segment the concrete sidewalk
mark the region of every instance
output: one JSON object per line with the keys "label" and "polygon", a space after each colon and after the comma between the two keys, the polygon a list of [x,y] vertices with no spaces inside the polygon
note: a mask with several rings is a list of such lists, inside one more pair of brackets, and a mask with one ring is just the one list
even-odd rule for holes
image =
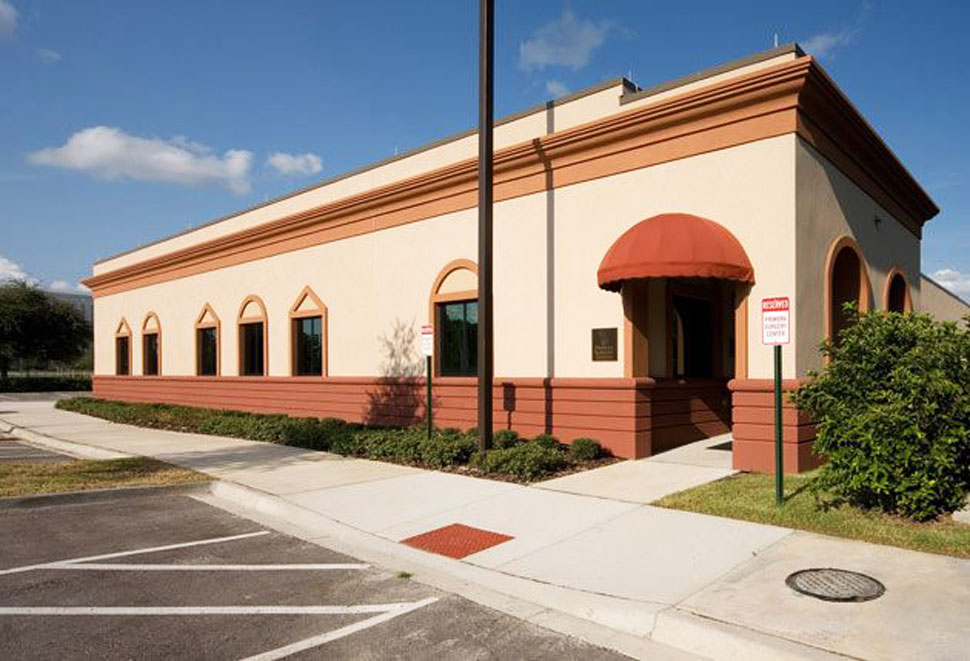
{"label": "concrete sidewalk", "polygon": [[[265,517],[308,539],[317,539],[374,562],[414,572],[417,578],[525,618],[635,656],[657,658],[677,656],[666,644],[713,658],[798,658],[846,655],[867,658],[959,658],[970,646],[970,562],[800,533],[785,529],[646,506],[645,502],[731,473],[716,449],[729,439],[715,439],[672,455],[611,466],[530,486],[524,486],[242,440],[144,429],[114,424],[54,409],[51,403],[3,402],[0,418],[19,438],[81,453],[146,455],[207,473],[220,480],[212,492],[222,506],[250,517]],[[783,584],[789,572],[815,566],[834,566],[870,573],[887,585],[886,596],[863,604],[833,604],[798,595]],[[400,544],[403,540],[456,522],[513,538],[457,561]]]}

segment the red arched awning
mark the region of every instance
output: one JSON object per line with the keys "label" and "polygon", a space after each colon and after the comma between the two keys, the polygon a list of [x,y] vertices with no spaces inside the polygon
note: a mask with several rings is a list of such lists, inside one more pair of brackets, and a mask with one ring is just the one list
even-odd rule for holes
{"label": "red arched awning", "polygon": [[640,222],[620,236],[605,255],[598,270],[598,281],[601,288],[619,292],[623,281],[632,279],[670,277],[709,277],[754,283],[753,268],[740,242],[724,227],[710,220],[687,214],[673,213],[658,215]]}

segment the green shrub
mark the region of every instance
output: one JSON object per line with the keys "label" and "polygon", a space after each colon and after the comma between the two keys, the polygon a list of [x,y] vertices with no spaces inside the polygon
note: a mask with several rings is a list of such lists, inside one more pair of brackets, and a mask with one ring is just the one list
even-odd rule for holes
{"label": "green shrub", "polygon": [[493,434],[493,447],[496,449],[502,449],[514,446],[522,442],[522,440],[517,432],[513,430],[503,429]]}
{"label": "green shrub", "polygon": [[532,439],[530,443],[537,445],[550,450],[562,450],[564,447],[557,438],[549,434],[539,434]]}
{"label": "green shrub", "polygon": [[331,440],[330,452],[346,456],[365,456],[368,452],[368,446],[364,439],[364,429],[359,430],[351,428],[348,433],[335,435]]}
{"label": "green shrub", "polygon": [[426,465],[433,468],[442,468],[450,466],[466,464],[475,452],[477,448],[477,441],[472,437],[465,435],[460,435],[456,437],[435,434],[429,439],[424,439],[420,445],[422,462]]}
{"label": "green shrub", "polygon": [[472,460],[472,465],[486,473],[495,474],[505,474],[525,480],[533,480],[544,475],[562,470],[567,466],[569,462],[565,453],[558,449],[554,449],[542,444],[533,442],[519,444],[508,448],[500,449],[494,449],[485,454],[476,454]]}
{"label": "green shrub", "polygon": [[[267,441],[271,443],[279,442],[283,437],[283,428],[288,419],[285,415],[263,415],[256,413],[247,413],[243,411],[214,411],[200,416],[195,431],[201,434],[212,434],[216,436],[230,436],[234,438],[243,438],[253,441]],[[196,416],[183,410],[189,407],[180,407],[180,411],[172,411],[170,415],[176,418],[173,425],[180,421],[184,424]],[[157,425],[169,429],[173,427],[166,425]]]}
{"label": "green shrub", "polygon": [[590,438],[582,437],[572,441],[569,447],[570,453],[575,460],[580,461],[592,461],[607,455],[603,447],[595,440]]}
{"label": "green shrub", "polygon": [[376,459],[383,459],[406,463],[420,463],[422,455],[421,449],[422,433],[411,430],[387,429],[365,431],[359,434],[369,457]]}
{"label": "green shrub", "polygon": [[337,438],[350,434],[349,426],[345,421],[333,418],[324,419],[312,418],[293,418],[285,421],[282,426],[281,442],[287,445],[321,451],[329,451]]}
{"label": "green shrub", "polygon": [[814,451],[827,459],[813,487],[822,499],[827,492],[860,507],[874,508],[924,521],[961,508],[970,487],[970,331],[951,322],[936,322],[926,315],[875,312],[859,315],[852,306],[845,309],[856,321],[840,335],[840,344],[824,343],[821,350],[830,359],[823,372],[810,374],[814,380],[792,396],[795,404],[816,419],[819,428]]}

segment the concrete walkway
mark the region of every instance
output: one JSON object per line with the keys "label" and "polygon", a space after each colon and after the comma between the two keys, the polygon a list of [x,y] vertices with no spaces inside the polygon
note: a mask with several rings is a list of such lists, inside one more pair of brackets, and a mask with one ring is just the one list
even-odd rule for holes
{"label": "concrete walkway", "polygon": [[[970,562],[817,536],[769,526],[657,508],[645,504],[665,494],[728,475],[722,438],[649,460],[622,463],[529,486],[524,486],[236,439],[142,429],[110,423],[54,409],[50,402],[4,402],[0,411],[0,432],[5,422],[20,439],[98,455],[138,454],[205,472],[220,480],[212,492],[220,505],[252,518],[263,516],[304,535],[389,567],[407,569],[421,579],[497,608],[639,657],[660,658],[678,656],[666,644],[713,658],[802,658],[835,654],[871,658],[959,658],[970,646]],[[889,587],[883,599],[865,604],[831,604],[795,594],[784,585],[784,577],[793,570],[816,566],[834,566],[871,573]],[[458,561],[420,551],[399,542],[456,522],[513,538]]]}

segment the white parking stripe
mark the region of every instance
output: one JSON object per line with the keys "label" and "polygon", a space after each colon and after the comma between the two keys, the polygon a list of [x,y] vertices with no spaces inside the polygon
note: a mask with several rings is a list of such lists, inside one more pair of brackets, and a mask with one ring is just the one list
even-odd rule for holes
{"label": "white parking stripe", "polygon": [[246,658],[242,661],[275,661],[305,650],[314,648],[327,643],[369,628],[438,601],[434,596],[411,604],[400,604],[399,608],[338,629],[272,650]]}
{"label": "white parking stripe", "polygon": [[421,602],[408,602],[385,604],[371,604],[344,606],[322,605],[298,606],[283,605],[243,606],[186,606],[164,607],[71,606],[42,606],[0,607],[0,616],[143,616],[259,615],[347,615],[381,613],[399,614],[410,611],[425,605],[425,600]]}
{"label": "white parking stripe", "polygon": [[262,564],[231,565],[159,564],[69,563],[47,565],[48,569],[75,570],[120,571],[308,571],[331,570],[367,570],[371,565],[356,563],[338,563],[282,564],[278,565]]}
{"label": "white parking stripe", "polygon": [[130,551],[118,552],[51,562],[12,568],[0,570],[0,575],[10,574],[48,568],[56,566],[122,557],[140,554],[177,549],[244,539],[270,534],[269,530],[256,532],[175,544],[145,548]]}

